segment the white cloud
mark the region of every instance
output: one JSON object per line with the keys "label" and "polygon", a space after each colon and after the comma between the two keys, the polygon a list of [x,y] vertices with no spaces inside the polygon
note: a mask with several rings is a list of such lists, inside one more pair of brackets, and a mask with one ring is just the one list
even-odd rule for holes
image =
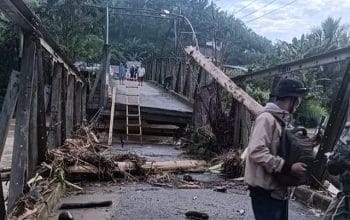
{"label": "white cloud", "polygon": [[[309,32],[312,27],[319,26],[323,20],[330,16],[337,18],[342,17],[342,22],[345,23],[350,24],[350,13],[347,12],[350,10],[350,0],[299,0],[288,6],[265,16],[263,15],[286,4],[293,0],[277,0],[272,4],[264,8],[271,0],[257,0],[246,8],[238,12],[235,16],[239,18],[257,10],[259,11],[241,19],[245,22],[253,19],[257,19],[247,24],[250,27],[256,32],[272,40],[280,39],[282,40],[291,41],[293,37],[299,37],[301,34]],[[233,4],[231,0],[217,0],[216,4],[226,10],[234,12],[250,3],[252,0],[235,1]]]}

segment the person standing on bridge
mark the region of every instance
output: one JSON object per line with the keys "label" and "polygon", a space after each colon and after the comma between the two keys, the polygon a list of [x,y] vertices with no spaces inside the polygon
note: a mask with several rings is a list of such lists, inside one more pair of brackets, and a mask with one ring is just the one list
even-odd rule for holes
{"label": "person standing on bridge", "polygon": [[137,85],[142,86],[143,82],[143,78],[145,74],[145,69],[143,64],[142,63],[138,70],[138,80],[139,84]]}
{"label": "person standing on bridge", "polygon": [[135,65],[132,65],[130,68],[130,80],[134,80],[135,74]]}
{"label": "person standing on bridge", "polygon": [[277,155],[278,148],[280,143],[280,138],[282,134],[282,127],[278,120],[283,120],[287,126],[290,123],[292,114],[294,113],[300,104],[302,97],[306,95],[307,90],[300,81],[290,79],[282,79],[272,93],[275,98],[274,102],[267,103],[262,112],[257,117],[255,121],[247,148],[244,153],[246,162],[244,178],[249,188],[253,211],[256,220],[288,220],[288,187],[280,184],[276,179],[274,173],[289,173],[297,176],[302,175],[306,172],[306,164],[298,162],[290,164],[285,160]]}
{"label": "person standing on bridge", "polygon": [[119,70],[120,84],[123,85],[124,85],[124,81],[126,73],[126,70],[123,63],[121,62],[119,66]]}

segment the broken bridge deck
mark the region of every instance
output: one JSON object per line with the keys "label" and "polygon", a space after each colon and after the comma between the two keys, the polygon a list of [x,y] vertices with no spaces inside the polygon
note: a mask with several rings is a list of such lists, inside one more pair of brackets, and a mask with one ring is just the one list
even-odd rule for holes
{"label": "broken bridge deck", "polygon": [[[142,86],[139,87],[140,96],[141,118],[146,127],[160,125],[168,125],[183,127],[190,123],[192,119],[193,107],[191,103],[167,91],[151,82],[144,82]],[[115,118],[116,122],[114,128],[120,130],[121,125],[125,124],[126,108],[126,93],[135,93],[131,87],[127,90],[126,86],[137,86],[137,82],[133,81],[125,81],[123,86],[118,80],[117,85],[116,105],[115,112]],[[102,120],[108,121],[110,114],[111,98],[102,114]],[[129,111],[136,111],[137,106],[136,103],[136,97],[129,97]],[[97,111],[98,107],[98,103],[90,105],[90,111]]]}

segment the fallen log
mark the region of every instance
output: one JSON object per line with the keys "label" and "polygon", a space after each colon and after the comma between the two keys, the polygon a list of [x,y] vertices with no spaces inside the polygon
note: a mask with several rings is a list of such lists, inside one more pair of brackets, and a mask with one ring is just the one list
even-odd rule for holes
{"label": "fallen log", "polygon": [[[151,162],[146,162],[141,168],[148,171],[151,170],[168,171],[172,170],[177,171],[183,171],[196,169],[200,168],[202,169],[206,167],[207,163],[201,160],[184,160],[182,161],[173,161]],[[91,165],[79,165],[77,166],[71,166],[66,169],[67,173],[73,175],[98,175],[98,167]],[[115,162],[116,166],[113,171],[117,173],[124,172],[131,172],[136,170],[136,162],[127,161],[125,162]]]}
{"label": "fallen log", "polygon": [[200,168],[206,167],[207,163],[205,161],[201,160],[184,160],[182,161],[172,161],[152,162],[145,162],[147,163],[143,165],[142,168],[148,170],[158,170],[167,171],[171,170],[182,171]]}
{"label": "fallen log", "polygon": [[176,187],[179,189],[199,189],[202,187],[200,185],[194,184],[181,184]]}
{"label": "fallen log", "polygon": [[112,205],[112,201],[101,201],[97,202],[93,202],[77,203],[63,203],[60,207],[60,209],[75,209],[88,208],[105,207],[110,206]]}

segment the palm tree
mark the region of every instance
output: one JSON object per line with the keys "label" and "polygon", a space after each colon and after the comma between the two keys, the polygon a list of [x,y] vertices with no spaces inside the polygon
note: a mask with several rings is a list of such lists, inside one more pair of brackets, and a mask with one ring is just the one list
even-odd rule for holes
{"label": "palm tree", "polygon": [[349,45],[349,35],[347,31],[347,26],[341,24],[341,18],[336,19],[329,17],[323,22],[322,22],[321,26],[313,29],[310,35],[309,39],[310,43],[313,47],[307,51],[306,50],[305,56],[309,56],[317,54],[322,53],[342,47]]}

